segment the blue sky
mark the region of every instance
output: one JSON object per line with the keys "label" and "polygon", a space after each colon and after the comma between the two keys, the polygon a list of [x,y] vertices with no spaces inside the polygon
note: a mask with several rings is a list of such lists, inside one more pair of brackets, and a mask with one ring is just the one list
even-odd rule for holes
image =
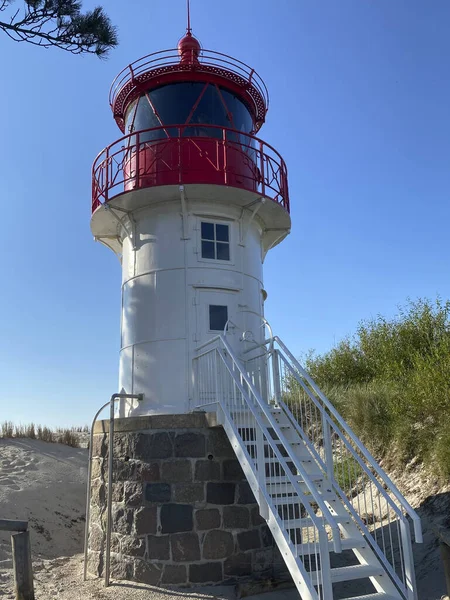
{"label": "blue sky", "polygon": [[[313,348],[322,353],[355,329],[360,320],[381,314],[389,316],[409,297],[450,297],[449,258],[450,192],[450,35],[450,4],[447,0],[244,0],[192,0],[193,29],[204,47],[230,54],[257,68],[269,88],[271,103],[266,123],[259,135],[283,155],[288,165],[293,224],[291,236],[269,254],[265,264],[266,314],[276,333],[298,354]],[[121,135],[112,118],[108,103],[109,83],[122,68],[144,54],[175,46],[185,27],[185,0],[135,0],[131,3],[113,0],[103,5],[119,30],[120,44],[107,61],[14,43],[0,34],[3,81],[0,106],[3,119],[0,164],[2,188],[2,292],[0,296],[0,368],[2,383],[0,419],[61,425],[84,424],[117,388],[120,304],[120,265],[112,253],[91,240],[90,229],[90,169],[97,152]]]}

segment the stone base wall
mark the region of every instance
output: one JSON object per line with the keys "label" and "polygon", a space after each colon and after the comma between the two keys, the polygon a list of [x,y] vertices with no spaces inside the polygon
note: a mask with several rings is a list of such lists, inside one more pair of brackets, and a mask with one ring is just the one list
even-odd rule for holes
{"label": "stone base wall", "polygon": [[[259,509],[223,428],[215,426],[210,414],[196,413],[187,415],[151,416],[116,420],[114,441],[113,514],[111,553],[111,578],[137,581],[155,585],[189,585],[235,583],[247,578],[270,579],[285,569],[268,527],[259,515]],[[88,571],[100,577],[103,573],[105,541],[108,440],[108,421],[98,423],[95,430],[93,449],[91,510]]]}

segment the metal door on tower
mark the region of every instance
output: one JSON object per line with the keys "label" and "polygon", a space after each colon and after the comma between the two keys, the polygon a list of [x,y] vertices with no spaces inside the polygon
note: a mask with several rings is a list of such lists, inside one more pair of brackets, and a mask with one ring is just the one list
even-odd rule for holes
{"label": "metal door on tower", "polygon": [[[231,290],[216,288],[197,288],[195,296],[196,316],[195,346],[198,348],[219,335],[225,338],[234,352],[238,355],[241,349],[240,336],[242,332],[236,322],[239,292]],[[199,402],[206,411],[209,404],[213,411],[216,409],[215,402],[217,402],[217,377],[220,370],[219,363],[214,362],[215,353],[213,353],[207,367],[209,371],[203,378],[201,389],[196,390],[200,395]],[[222,386],[220,394],[232,394],[232,388]],[[206,352],[209,346],[201,348],[201,352]]]}
{"label": "metal door on tower", "polygon": [[239,336],[239,332],[237,328],[237,322],[238,292],[230,290],[207,288],[207,289],[196,289],[196,327],[195,340],[199,346],[218,335],[225,336],[235,350],[238,350],[237,344]]}

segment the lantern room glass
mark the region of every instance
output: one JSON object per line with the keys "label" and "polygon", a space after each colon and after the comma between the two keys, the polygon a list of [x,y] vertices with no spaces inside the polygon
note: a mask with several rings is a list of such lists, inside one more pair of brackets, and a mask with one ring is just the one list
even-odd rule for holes
{"label": "lantern room glass", "polygon": [[[164,129],[148,132],[142,135],[140,139],[144,142],[178,135],[178,130],[169,125],[187,125],[182,132],[183,137],[205,137],[222,138],[222,127],[249,134],[253,132],[253,122],[250,112],[240,98],[231,92],[215,85],[202,82],[182,82],[167,85],[148,91],[130,105],[126,113],[125,122],[126,131],[130,133],[147,129],[164,126]],[[218,126],[218,128],[206,127],[201,125]]]}

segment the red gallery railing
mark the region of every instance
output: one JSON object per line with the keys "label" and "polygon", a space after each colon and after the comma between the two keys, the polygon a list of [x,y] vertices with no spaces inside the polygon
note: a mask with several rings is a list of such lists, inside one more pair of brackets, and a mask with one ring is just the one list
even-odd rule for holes
{"label": "red gallery railing", "polygon": [[230,129],[211,125],[191,123],[187,125],[165,126],[140,131],[124,136],[107,147],[97,157],[93,166],[92,211],[121,194],[135,190],[165,185],[210,184],[234,187],[254,192],[279,204],[289,213],[289,199],[286,167],[282,158],[275,149],[256,137]]}

